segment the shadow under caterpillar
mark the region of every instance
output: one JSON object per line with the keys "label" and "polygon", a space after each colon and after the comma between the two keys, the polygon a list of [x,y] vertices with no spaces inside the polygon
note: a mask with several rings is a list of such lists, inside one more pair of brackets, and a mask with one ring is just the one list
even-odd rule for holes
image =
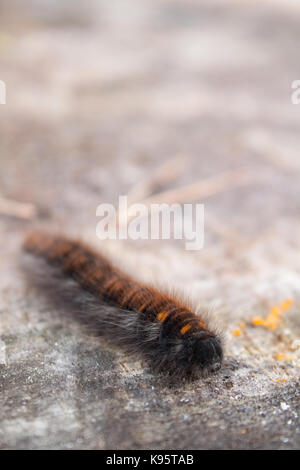
{"label": "shadow under caterpillar", "polygon": [[67,302],[94,331],[98,335],[102,335],[116,344],[126,347],[128,352],[142,357],[156,370],[175,376],[186,378],[193,378],[215,371],[220,368],[223,358],[222,344],[219,335],[211,330],[202,316],[196,314],[176,296],[165,294],[156,289],[138,281],[120,270],[101,254],[96,252],[81,242],[71,240],[65,237],[39,232],[34,232],[27,236],[23,248],[29,255],[30,263],[26,265],[34,275],[34,282],[40,285],[53,297]]}

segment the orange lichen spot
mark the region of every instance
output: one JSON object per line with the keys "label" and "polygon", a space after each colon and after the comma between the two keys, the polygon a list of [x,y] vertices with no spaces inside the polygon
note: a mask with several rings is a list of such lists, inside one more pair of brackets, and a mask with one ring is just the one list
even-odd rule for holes
{"label": "orange lichen spot", "polygon": [[185,325],[185,326],[181,328],[180,333],[183,335],[187,333],[192,327],[192,325],[189,324]]}
{"label": "orange lichen spot", "polygon": [[281,381],[280,379],[276,379],[276,383],[285,382],[288,380],[285,378],[281,378]]}
{"label": "orange lichen spot", "polygon": [[278,354],[277,352],[276,359],[278,361],[283,361],[284,356],[283,355],[283,354],[279,352]]}
{"label": "orange lichen spot", "polygon": [[264,322],[263,326],[268,329],[273,330],[275,330],[279,325],[281,323],[280,314],[280,312],[278,316],[278,314],[276,310],[275,313],[271,312],[267,317]]}
{"label": "orange lichen spot", "polygon": [[293,300],[291,299],[286,299],[285,301],[280,304],[280,308],[283,310],[289,310],[293,303]]}
{"label": "orange lichen spot", "polygon": [[236,329],[231,332],[233,336],[234,336],[236,337],[241,335],[242,333],[241,329],[238,328]]}
{"label": "orange lichen spot", "polygon": [[166,318],[168,316],[168,312],[166,311],[162,311],[164,312],[159,313],[157,317],[160,322],[163,322]]}
{"label": "orange lichen spot", "polygon": [[282,353],[280,352],[278,352],[275,357],[276,360],[280,362],[284,361],[286,362],[290,362],[293,358],[294,357],[286,356]]}
{"label": "orange lichen spot", "polygon": [[264,327],[268,329],[273,330],[277,328],[281,321],[281,313],[278,307],[275,306],[271,308],[270,312],[267,316],[265,320],[262,319],[262,321],[260,324]]}
{"label": "orange lichen spot", "polygon": [[232,336],[237,337],[237,336],[241,336],[242,334],[242,329],[245,328],[246,325],[245,322],[241,321],[243,322],[239,322],[239,328],[237,328],[231,331]]}
{"label": "orange lichen spot", "polygon": [[270,315],[271,315],[276,318],[280,317],[281,315],[281,313],[278,307],[274,306],[271,308]]}
{"label": "orange lichen spot", "polygon": [[270,311],[266,318],[264,319],[261,317],[256,317],[252,318],[252,324],[255,326],[262,326],[267,329],[274,330],[279,326],[282,320],[282,316],[283,312],[288,310],[291,306],[293,302],[291,299],[287,299],[278,306],[275,306],[271,307]]}
{"label": "orange lichen spot", "polygon": [[253,317],[252,320],[252,324],[255,326],[264,325],[264,321],[262,317]]}
{"label": "orange lichen spot", "polygon": [[243,428],[241,433],[243,434],[243,435],[247,433],[247,430],[244,428]]}

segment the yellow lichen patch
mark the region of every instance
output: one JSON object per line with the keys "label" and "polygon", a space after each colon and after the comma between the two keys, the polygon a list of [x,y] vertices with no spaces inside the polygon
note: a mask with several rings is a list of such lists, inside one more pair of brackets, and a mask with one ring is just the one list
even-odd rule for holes
{"label": "yellow lichen patch", "polygon": [[[281,378],[281,382],[285,382],[288,380],[285,378]],[[280,383],[280,380],[278,379],[276,379],[276,383]]]}
{"label": "yellow lichen patch", "polygon": [[283,353],[279,353],[281,352],[277,353],[276,358],[277,361],[282,361],[283,359]]}
{"label": "yellow lichen patch", "polygon": [[252,324],[255,326],[264,325],[264,321],[262,317],[253,317],[252,320]]}
{"label": "yellow lichen patch", "polygon": [[283,310],[289,310],[293,303],[293,300],[291,299],[286,299],[285,301],[280,304],[279,308]]}
{"label": "yellow lichen patch", "polygon": [[241,329],[238,328],[232,331],[232,335],[236,337],[241,335],[242,333]]}
{"label": "yellow lichen patch", "polygon": [[239,328],[234,329],[231,333],[233,337],[241,336],[243,332],[242,329],[246,327],[246,323],[242,321],[240,322],[239,323]]}
{"label": "yellow lichen patch", "polygon": [[274,330],[279,326],[282,320],[282,313],[288,311],[291,306],[293,302],[291,299],[286,299],[286,300],[279,305],[280,306],[275,306],[271,307],[270,311],[266,318],[264,320],[263,318],[259,316],[255,317],[252,318],[252,324],[255,326],[261,326],[267,329]]}
{"label": "yellow lichen patch", "polygon": [[270,312],[266,318],[264,322],[264,327],[269,329],[274,330],[278,327],[281,321],[281,313],[278,307],[272,307]]}
{"label": "yellow lichen patch", "polygon": [[294,358],[291,356],[287,356],[280,352],[278,352],[275,357],[276,360],[280,362],[289,362]]}

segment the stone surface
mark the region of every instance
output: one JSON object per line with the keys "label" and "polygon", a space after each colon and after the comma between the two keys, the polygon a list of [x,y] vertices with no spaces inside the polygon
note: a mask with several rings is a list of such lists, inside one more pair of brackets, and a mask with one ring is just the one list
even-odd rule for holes
{"label": "stone surface", "polygon": [[[30,222],[0,215],[0,448],[97,449],[261,449],[296,449],[300,443],[299,412],[300,252],[299,141],[300,107],[291,104],[291,82],[299,78],[298,49],[300,7],[285,1],[184,1],[98,1],[0,1],[0,78],[7,84],[7,105],[0,105],[0,189],[3,196],[37,205],[40,214]],[[127,357],[119,348],[87,334],[82,327],[49,308],[45,298],[26,283],[19,268],[20,248],[25,231],[37,225],[67,232],[105,250],[124,267],[141,278],[184,290],[193,300],[210,307],[227,334],[226,361],[219,373],[193,383],[170,384],[162,377],[154,375],[137,360]],[[96,239],[96,208],[100,202],[117,203],[118,194],[125,194],[132,186],[177,154],[187,155],[187,164],[175,187],[237,168],[246,168],[252,175],[251,183],[216,194],[205,200],[205,243],[203,251],[187,252],[182,241],[102,242]],[[291,297],[293,305],[282,317],[282,323],[274,331],[252,325],[253,316],[267,317],[269,310]]]}

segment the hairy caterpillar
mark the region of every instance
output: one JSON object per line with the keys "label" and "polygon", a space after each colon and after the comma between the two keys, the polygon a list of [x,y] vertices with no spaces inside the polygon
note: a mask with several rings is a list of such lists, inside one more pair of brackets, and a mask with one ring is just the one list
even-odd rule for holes
{"label": "hairy caterpillar", "polygon": [[35,265],[41,263],[39,274],[35,277],[36,281],[51,291],[53,296],[60,297],[74,305],[74,310],[78,311],[87,323],[92,325],[98,335],[104,335],[113,342],[125,346],[129,352],[141,355],[156,369],[181,377],[196,377],[216,370],[221,366],[223,355],[220,337],[210,330],[202,317],[193,313],[191,309],[175,296],[165,294],[132,278],[114,266],[102,255],[95,252],[81,242],[73,241],[67,238],[34,231],[25,239],[24,248],[31,256]]}

